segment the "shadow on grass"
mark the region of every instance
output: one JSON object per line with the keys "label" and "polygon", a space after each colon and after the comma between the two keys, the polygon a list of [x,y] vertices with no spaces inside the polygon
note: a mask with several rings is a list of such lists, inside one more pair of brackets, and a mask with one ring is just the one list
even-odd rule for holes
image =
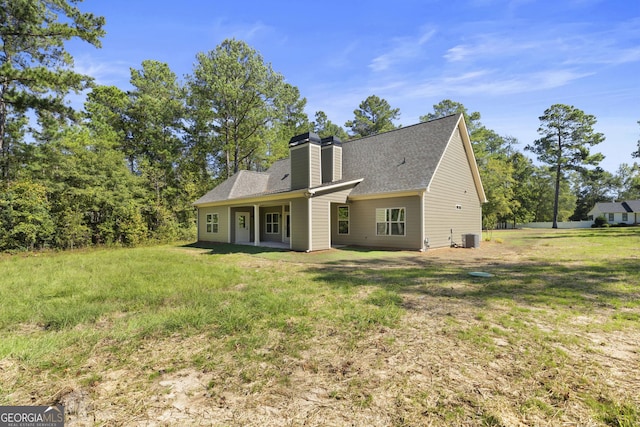
{"label": "shadow on grass", "polygon": [[[580,239],[585,238],[616,238],[633,237],[640,238],[640,226],[631,225],[624,227],[595,228],[585,229],[559,229],[555,230],[545,229],[533,234],[525,235],[526,231],[518,237],[524,240],[543,240],[569,238],[576,238]],[[526,230],[530,232],[533,230]]]}
{"label": "shadow on grass", "polygon": [[[372,286],[401,294],[454,298],[482,306],[495,300],[509,300],[531,304],[549,306],[564,306],[577,309],[588,309],[596,307],[606,307],[611,308],[640,306],[640,286],[634,281],[640,273],[637,259],[616,260],[604,265],[567,266],[560,264],[537,262],[517,264],[508,263],[490,264],[484,267],[463,267],[440,261],[416,258],[404,260],[402,266],[395,267],[388,260],[378,259],[359,260],[346,267],[334,263],[308,269],[315,275],[315,279],[336,287]],[[491,273],[493,277],[473,277],[468,273],[480,270]]]}
{"label": "shadow on grass", "polygon": [[242,245],[225,243],[203,242],[196,242],[189,244],[183,245],[180,247],[189,248],[204,249],[209,250],[209,254],[214,255],[237,254],[237,253],[246,254],[259,254],[277,252],[289,252],[290,250],[286,249],[266,247],[264,246]]}

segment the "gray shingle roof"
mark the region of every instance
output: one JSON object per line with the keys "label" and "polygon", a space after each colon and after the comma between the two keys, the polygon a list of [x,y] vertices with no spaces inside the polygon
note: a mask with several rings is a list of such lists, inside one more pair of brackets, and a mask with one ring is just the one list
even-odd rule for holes
{"label": "gray shingle roof", "polygon": [[590,212],[595,211],[606,213],[619,213],[640,212],[640,200],[627,200],[629,201],[617,202],[598,202]]}
{"label": "gray shingle roof", "polygon": [[[363,179],[352,191],[351,195],[361,195],[410,190],[424,189],[428,187],[460,116],[454,115],[401,128],[388,132],[342,143],[342,155],[343,181]],[[291,186],[290,167],[290,158],[277,161],[265,172],[240,171],[194,202],[195,205],[251,196],[256,196],[289,191]]]}
{"label": "gray shingle roof", "polygon": [[459,117],[455,115],[410,126],[384,133],[343,143],[343,179],[353,179],[364,178],[364,181],[354,188],[351,195],[361,195],[427,188],[448,143]]}
{"label": "gray shingle roof", "polygon": [[626,202],[629,207],[631,208],[633,212],[640,212],[640,200],[627,200]]}
{"label": "gray shingle roof", "polygon": [[274,162],[267,172],[269,173],[269,177],[266,190],[268,192],[273,192],[286,191],[290,190],[291,185],[290,168],[290,160],[287,158]]}
{"label": "gray shingle roof", "polygon": [[264,192],[266,190],[270,175],[264,172],[258,172],[241,170],[194,202],[195,205],[219,201],[236,198],[240,198]]}

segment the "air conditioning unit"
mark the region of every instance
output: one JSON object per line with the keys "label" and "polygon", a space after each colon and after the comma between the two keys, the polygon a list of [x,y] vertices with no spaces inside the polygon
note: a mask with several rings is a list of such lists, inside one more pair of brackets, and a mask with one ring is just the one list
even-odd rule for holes
{"label": "air conditioning unit", "polygon": [[463,244],[465,248],[479,248],[480,246],[480,235],[476,234],[463,234],[462,237]]}

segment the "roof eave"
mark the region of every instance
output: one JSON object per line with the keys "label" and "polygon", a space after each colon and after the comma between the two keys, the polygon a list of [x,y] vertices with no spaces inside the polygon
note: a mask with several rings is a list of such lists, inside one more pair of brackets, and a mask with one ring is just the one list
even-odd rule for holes
{"label": "roof eave", "polygon": [[278,193],[273,193],[261,195],[253,195],[245,197],[233,198],[209,202],[203,202],[201,203],[195,202],[191,204],[195,207],[207,207],[228,205],[249,204],[271,201],[281,199],[288,199],[304,197],[308,190],[306,189],[300,189],[302,190],[297,190]]}
{"label": "roof eave", "polygon": [[460,114],[456,128],[460,130],[468,161],[470,165],[475,184],[481,203],[487,203],[488,201],[483,186],[472,145],[463,115]]}
{"label": "roof eave", "polygon": [[366,200],[388,198],[396,197],[417,196],[424,194],[426,192],[426,188],[419,188],[417,189],[402,190],[394,191],[377,193],[373,193],[357,195],[350,195],[348,198],[355,201],[360,200]]}
{"label": "roof eave", "polygon": [[333,191],[337,190],[358,184],[364,180],[364,178],[360,178],[358,179],[352,180],[334,184],[330,185],[321,186],[310,188],[307,191],[308,194],[312,195],[318,192],[323,191],[321,192],[328,191]]}

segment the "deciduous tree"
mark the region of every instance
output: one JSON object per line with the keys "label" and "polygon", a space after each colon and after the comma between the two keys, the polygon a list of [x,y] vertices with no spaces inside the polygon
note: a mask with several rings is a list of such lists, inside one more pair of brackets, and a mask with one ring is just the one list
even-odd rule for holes
{"label": "deciduous tree", "polygon": [[82,126],[73,126],[59,132],[51,142],[38,146],[39,156],[38,169],[31,174],[46,190],[47,198],[50,202],[50,210],[55,226],[53,244],[58,247],[67,248],[106,243],[137,244],[147,236],[147,227],[142,216],[145,198],[145,193],[140,178],[129,171],[121,152],[115,148],[117,143]]}
{"label": "deciduous tree", "polygon": [[637,162],[632,165],[624,163],[621,164],[615,174],[616,180],[619,186],[617,190],[616,200],[625,200],[640,199],[640,166]]}
{"label": "deciduous tree", "polygon": [[610,201],[616,198],[616,189],[620,187],[619,179],[611,173],[598,167],[592,170],[586,170],[582,173],[573,173],[573,182],[574,192],[576,196],[576,209],[569,219],[577,221],[587,219],[587,214],[594,206],[596,202]]}
{"label": "deciduous tree", "polygon": [[54,227],[50,212],[50,205],[44,185],[28,180],[20,180],[8,184],[3,191],[0,191],[0,250],[29,250],[41,248],[48,244],[51,240],[54,232]]}

